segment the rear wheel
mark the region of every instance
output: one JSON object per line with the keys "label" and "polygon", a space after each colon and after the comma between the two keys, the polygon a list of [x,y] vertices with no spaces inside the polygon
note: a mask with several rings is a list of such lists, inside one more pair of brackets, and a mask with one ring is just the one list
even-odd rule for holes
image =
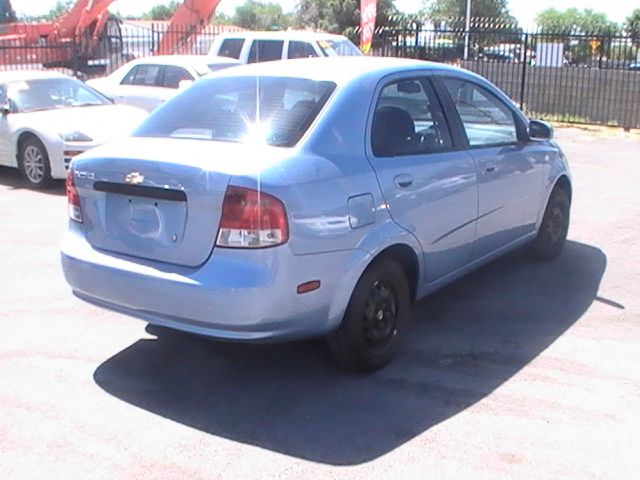
{"label": "rear wheel", "polygon": [[539,260],[554,260],[561,252],[565,243],[568,231],[570,215],[570,199],[568,193],[562,188],[556,187],[553,191],[549,199],[537,236],[531,245],[531,252],[533,257]]}
{"label": "rear wheel", "polygon": [[354,371],[375,371],[387,365],[397,353],[407,322],[410,306],[409,286],[403,269],[392,259],[383,259],[371,265],[360,278],[354,290],[340,327],[327,337],[331,355],[341,366]]}
{"label": "rear wheel", "polygon": [[44,146],[40,140],[35,137],[31,136],[21,142],[18,156],[20,170],[23,176],[28,182],[31,187],[36,188],[45,188],[51,181],[51,173],[48,154]]}

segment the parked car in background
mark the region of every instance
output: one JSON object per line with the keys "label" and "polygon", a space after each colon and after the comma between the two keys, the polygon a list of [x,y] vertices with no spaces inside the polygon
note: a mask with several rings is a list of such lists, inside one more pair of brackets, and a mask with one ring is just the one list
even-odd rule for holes
{"label": "parked car in background", "polygon": [[273,32],[251,31],[244,31],[216,35],[209,54],[237,59],[242,63],[254,63],[267,61],[302,58],[342,56],[358,56],[362,55],[359,49],[349,40],[345,36],[305,31],[281,31]]}
{"label": "parked car in background", "polygon": [[214,71],[236,65],[241,62],[225,57],[217,57],[202,55],[168,55],[142,58],[131,61],[119,68],[108,76],[87,81],[88,85],[112,99],[117,103],[132,105],[151,111],[163,102],[175,95],[179,89],[187,86],[197,79]]}
{"label": "parked car in background", "polygon": [[128,135],[147,116],[147,112],[134,107],[113,105],[111,101],[74,78],[53,71],[13,71],[0,73],[0,106],[2,113],[0,120],[0,165],[19,168],[26,180],[35,188],[45,187],[51,180],[65,178],[68,164],[74,156],[107,141]]}
{"label": "parked car in background", "polygon": [[327,336],[331,352],[342,365],[355,370],[375,370],[389,363],[409,327],[409,304],[512,249],[526,244],[534,256],[548,260],[560,255],[567,234],[572,188],[566,161],[547,124],[527,119],[501,91],[479,75],[446,65],[405,59],[360,57],[270,62],[219,72],[201,80],[159,108],[128,139],[91,151],[74,160],[68,177],[69,227],[61,250],[65,277],[79,298],[165,327],[227,339],[250,341]]}
{"label": "parked car in background", "polygon": [[628,70],[632,71],[636,71],[640,72],[640,63],[633,63],[628,66]]}

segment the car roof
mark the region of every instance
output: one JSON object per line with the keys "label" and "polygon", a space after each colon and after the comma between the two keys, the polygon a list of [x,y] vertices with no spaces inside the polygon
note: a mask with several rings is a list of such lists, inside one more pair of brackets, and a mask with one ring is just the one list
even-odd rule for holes
{"label": "car roof", "polygon": [[25,81],[38,79],[61,78],[74,78],[60,72],[49,70],[16,70],[12,71],[4,71],[0,72],[0,83],[5,83],[19,81]]}
{"label": "car roof", "polygon": [[267,76],[305,78],[330,81],[340,84],[347,83],[357,78],[371,76],[379,78],[397,72],[416,70],[445,70],[469,74],[466,70],[441,63],[399,58],[359,56],[337,56],[333,57],[322,57],[255,63],[227,69],[215,73],[216,76]]}
{"label": "car roof", "polygon": [[314,40],[325,39],[344,40],[346,37],[339,35],[329,33],[299,30],[288,30],[286,31],[249,31],[231,32],[220,34],[218,35],[222,38],[238,38],[253,39],[257,38],[262,39],[287,39]]}

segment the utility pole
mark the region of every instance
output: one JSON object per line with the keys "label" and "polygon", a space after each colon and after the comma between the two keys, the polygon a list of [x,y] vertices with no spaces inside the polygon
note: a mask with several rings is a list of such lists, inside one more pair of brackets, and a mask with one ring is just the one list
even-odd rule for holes
{"label": "utility pole", "polygon": [[466,0],[466,8],[465,31],[465,36],[464,53],[463,57],[465,61],[468,60],[469,46],[470,19],[471,17],[471,0]]}

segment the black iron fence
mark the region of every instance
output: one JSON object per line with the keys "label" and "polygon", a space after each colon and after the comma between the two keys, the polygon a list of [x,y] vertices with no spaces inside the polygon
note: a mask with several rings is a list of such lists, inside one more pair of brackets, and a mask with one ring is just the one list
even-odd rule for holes
{"label": "black iron fence", "polygon": [[515,28],[476,30],[468,32],[461,30],[424,29],[418,24],[410,28],[382,28],[378,30],[374,48],[375,55],[407,57],[456,64],[484,76],[504,90],[529,116],[572,123],[585,123],[640,128],[640,44],[625,36],[600,33],[566,33],[523,32]]}
{"label": "black iron fence", "polygon": [[[515,26],[474,23],[469,33],[460,28],[444,29],[427,28],[415,20],[408,27],[382,27],[377,30],[373,45],[374,55],[406,57],[456,64],[485,76],[505,91],[529,116],[575,123],[587,123],[621,126],[627,128],[640,128],[640,44],[629,37],[602,33],[566,32],[525,32]],[[222,32],[235,31],[237,27],[213,25],[190,37],[189,32],[178,29],[167,30],[167,22],[119,21],[111,23],[97,42],[90,39],[55,45],[25,45],[15,40],[5,42],[0,35],[0,69],[33,68],[58,68],[83,78],[106,74],[129,60],[154,54],[165,39],[170,38],[171,53],[192,54],[207,54],[216,35]]]}
{"label": "black iron fence", "polygon": [[44,39],[36,43],[28,43],[18,38],[3,37],[0,30],[0,70],[33,69],[53,69],[60,70],[83,79],[107,74],[130,60],[155,54],[162,46],[171,45],[161,53],[170,54],[207,54],[216,35],[222,32],[230,32],[243,30],[237,27],[222,25],[210,25],[194,34],[190,29],[176,28],[168,29],[168,22],[133,21],[110,19],[107,27],[99,39],[86,38],[82,37],[50,44]]}

